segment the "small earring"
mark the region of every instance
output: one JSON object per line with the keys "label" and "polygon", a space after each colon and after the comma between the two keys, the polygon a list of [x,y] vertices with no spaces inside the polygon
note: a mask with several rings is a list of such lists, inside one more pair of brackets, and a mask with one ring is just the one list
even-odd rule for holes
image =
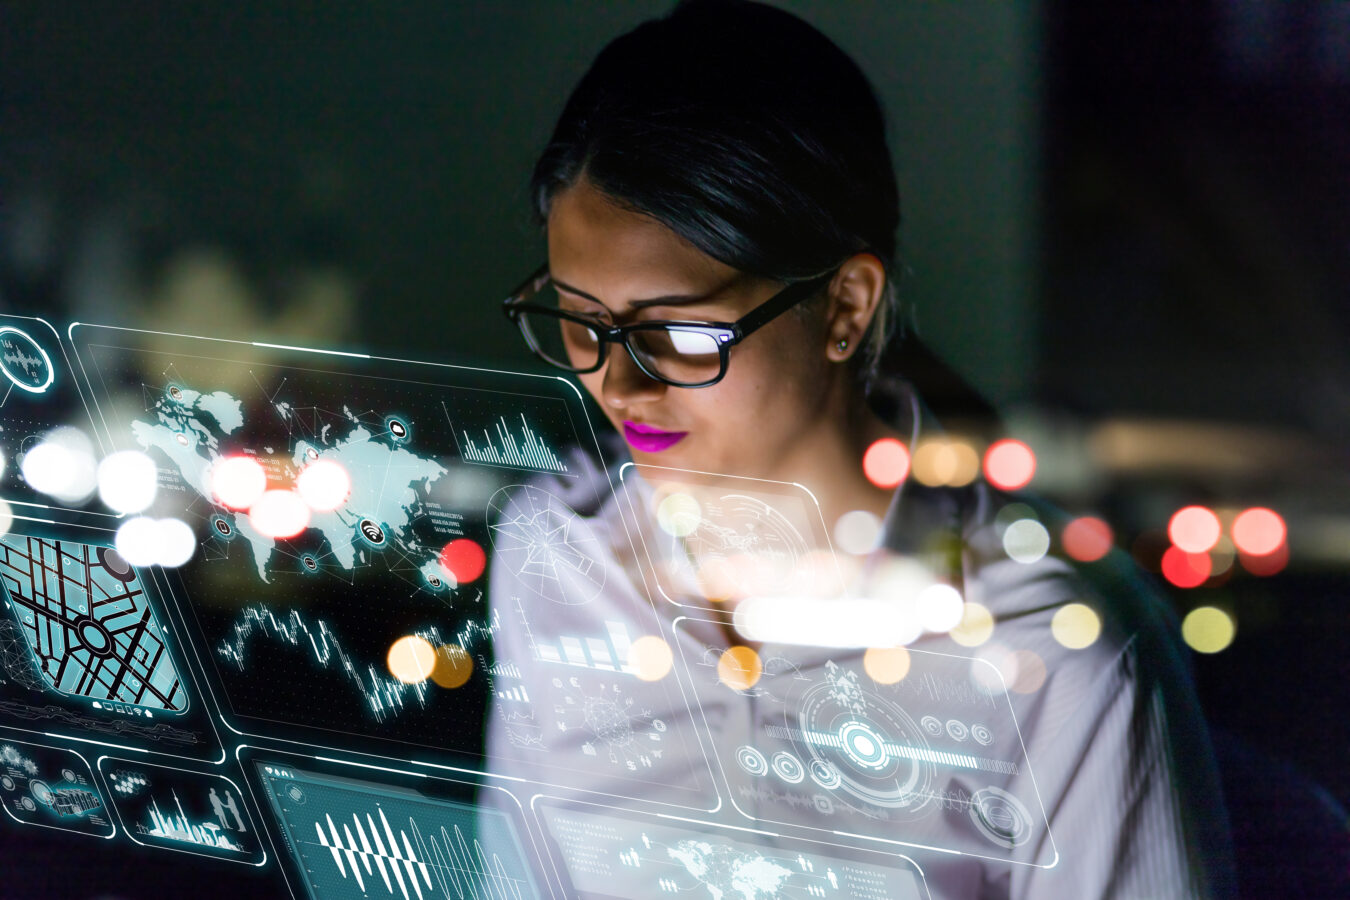
{"label": "small earring", "polygon": [[838,340],[835,346],[837,350],[842,353],[847,349],[849,343],[847,338],[843,338]]}

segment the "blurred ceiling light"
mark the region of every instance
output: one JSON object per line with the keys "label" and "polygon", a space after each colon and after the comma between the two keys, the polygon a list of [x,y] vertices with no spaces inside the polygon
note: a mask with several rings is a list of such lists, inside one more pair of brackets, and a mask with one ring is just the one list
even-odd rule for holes
{"label": "blurred ceiling light", "polygon": [[1113,545],[1114,536],[1110,525],[1099,517],[1083,516],[1074,519],[1066,525],[1061,536],[1061,541],[1065,553],[1074,560],[1085,563],[1095,562],[1108,554]]}
{"label": "blurred ceiling light", "polygon": [[1254,556],[1264,556],[1275,552],[1285,543],[1287,531],[1284,521],[1274,510],[1255,506],[1244,511],[1237,516],[1232,525],[1233,542],[1241,552]]}
{"label": "blurred ceiling light", "polygon": [[1194,588],[1203,584],[1212,575],[1212,562],[1208,552],[1190,553],[1176,546],[1170,546],[1163,554],[1161,562],[1161,571],[1167,581],[1179,588]]}
{"label": "blurred ceiling light", "polygon": [[1236,622],[1227,612],[1212,606],[1203,606],[1190,611],[1183,620],[1181,628],[1184,641],[1194,650],[1201,653],[1210,654],[1218,653],[1230,646],[1236,635]]}
{"label": "blurred ceiling light", "polygon": [[1041,523],[1033,519],[1021,519],[1010,524],[1004,532],[1002,542],[1005,553],[1014,561],[1024,564],[1031,564],[1040,561],[1047,553],[1051,544],[1049,532]]}
{"label": "blurred ceiling light", "polygon": [[875,550],[879,544],[882,533],[882,522],[876,515],[866,510],[853,510],[840,516],[834,527],[834,539],[838,546],[846,552],[858,556],[863,556]]}

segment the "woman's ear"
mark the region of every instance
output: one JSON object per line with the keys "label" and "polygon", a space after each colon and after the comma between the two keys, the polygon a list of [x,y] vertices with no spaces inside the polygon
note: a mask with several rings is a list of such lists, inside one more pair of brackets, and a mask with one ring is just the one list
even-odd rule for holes
{"label": "woman's ear", "polygon": [[886,270],[879,258],[870,253],[858,253],[844,262],[828,287],[829,301],[825,320],[827,341],[826,354],[831,361],[844,362],[860,349],[861,341],[880,305],[886,287]]}

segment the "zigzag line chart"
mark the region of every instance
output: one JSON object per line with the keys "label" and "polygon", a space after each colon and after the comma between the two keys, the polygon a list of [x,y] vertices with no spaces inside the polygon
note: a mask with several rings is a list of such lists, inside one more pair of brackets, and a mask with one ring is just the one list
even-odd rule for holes
{"label": "zigzag line chart", "polygon": [[439,895],[457,900],[522,900],[524,882],[511,876],[498,854],[488,855],[476,838],[471,845],[457,824],[452,831],[442,826],[438,837],[425,838],[416,820],[410,818],[407,829],[395,834],[382,808],[376,811],[379,821],[366,812],[364,825],[359,814],[353,813],[351,825],[344,823],[340,830],[330,815],[314,823],[318,842],[330,851],[334,864],[343,878],[353,878],[363,893],[368,890],[361,869],[372,879],[377,871],[391,897],[397,891],[406,900]]}

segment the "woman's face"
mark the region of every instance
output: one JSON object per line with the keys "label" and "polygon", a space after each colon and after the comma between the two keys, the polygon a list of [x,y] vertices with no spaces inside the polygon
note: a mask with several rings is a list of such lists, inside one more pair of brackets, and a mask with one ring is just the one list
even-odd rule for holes
{"label": "woman's face", "polygon": [[[620,433],[625,436],[635,462],[771,479],[801,472],[800,456],[818,431],[840,417],[838,398],[845,367],[827,358],[828,335],[822,322],[787,312],[731,348],[727,374],[717,385],[693,389],[672,387],[647,377],[621,347],[610,345],[603,368],[578,377]],[[554,197],[548,219],[549,264],[562,306],[570,310],[599,316],[619,324],[657,320],[733,322],[772,296],[783,284],[742,274],[700,251],[660,223],[614,204],[583,178]]]}

